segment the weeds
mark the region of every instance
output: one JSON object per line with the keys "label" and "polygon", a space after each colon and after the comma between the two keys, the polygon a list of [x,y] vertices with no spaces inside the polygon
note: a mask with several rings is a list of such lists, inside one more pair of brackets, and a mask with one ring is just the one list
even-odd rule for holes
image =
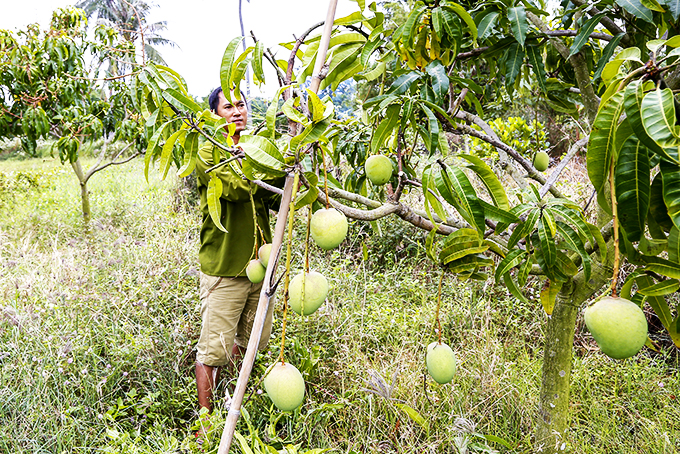
{"label": "weeds", "polygon": [[[94,211],[90,231],[83,229],[78,188],[69,170],[50,160],[4,161],[0,169],[3,175],[30,174],[43,184],[0,194],[0,453],[103,452],[112,453],[215,452],[224,420],[224,406],[218,405],[202,445],[194,435],[199,423],[193,372],[194,346],[200,329],[197,288],[198,211],[176,208],[177,182],[145,182],[139,164],[105,170],[91,185]],[[270,350],[257,358],[235,444],[237,452],[293,452],[315,454],[325,449],[340,453],[454,453],[497,452],[530,453],[540,377],[544,316],[540,304],[524,305],[509,297],[504,289],[448,279],[443,291],[442,336],[458,355],[458,372],[451,385],[439,386],[425,375],[424,348],[432,341],[437,271],[424,261],[421,239],[402,225],[395,231],[390,219],[336,251],[313,253],[312,268],[323,271],[332,285],[328,300],[312,317],[291,316],[288,327],[288,358],[304,375],[307,387],[304,405],[292,413],[277,412],[258,383],[265,369],[278,354],[279,342],[270,342]],[[675,399],[680,393],[677,358],[648,351],[624,362],[611,361],[595,351],[589,335],[581,336],[572,378],[570,449],[579,453],[671,453],[680,450],[680,411]],[[235,377],[225,377],[219,391],[234,385]],[[275,318],[273,340],[280,335],[281,319]],[[300,267],[303,250],[299,247],[293,251]],[[368,255],[365,259],[361,242],[366,240]],[[300,227],[296,241],[304,237]]]}

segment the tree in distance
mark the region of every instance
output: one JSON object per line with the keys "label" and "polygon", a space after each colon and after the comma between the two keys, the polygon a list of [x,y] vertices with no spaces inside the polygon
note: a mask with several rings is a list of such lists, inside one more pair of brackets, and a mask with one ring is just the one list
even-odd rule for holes
{"label": "tree in distance", "polygon": [[368,158],[365,163],[365,172],[368,179],[375,185],[382,185],[388,182],[391,178],[393,169],[391,160],[387,157],[383,155],[373,155]]}
{"label": "tree in distance", "polygon": [[264,379],[264,386],[268,395],[276,407],[282,411],[292,411],[301,405],[304,399],[305,385],[303,377],[296,367],[289,363],[282,362],[278,362],[271,369]]}
{"label": "tree in distance", "polygon": [[624,298],[612,297],[605,297],[585,309],[584,318],[587,326],[603,353],[614,359],[624,359],[635,355],[644,345],[648,337],[648,328],[645,315],[638,305]]}
{"label": "tree in distance", "polygon": [[329,250],[335,248],[345,239],[348,229],[348,223],[347,219],[343,213],[333,208],[316,210],[311,219],[310,232],[311,236],[317,245],[325,250]]}
{"label": "tree in distance", "polygon": [[262,282],[265,276],[266,269],[260,261],[261,260],[252,259],[248,264],[246,268],[246,274],[249,280],[253,283],[258,283]]}
{"label": "tree in distance", "polygon": [[[300,315],[310,315],[318,309],[325,300],[328,293],[329,287],[328,281],[322,274],[315,271],[312,271],[305,274],[301,273],[295,276],[291,281],[289,289],[289,300],[292,310]],[[304,280],[304,301],[303,298],[303,278]]]}
{"label": "tree in distance", "polygon": [[454,377],[456,370],[456,363],[455,354],[447,344],[436,341],[428,345],[426,357],[426,364],[428,372],[435,381],[441,384],[449,383]]}
{"label": "tree in distance", "polygon": [[264,267],[266,268],[268,265],[272,245],[269,243],[265,244],[264,244],[259,248],[258,252],[258,256],[259,260]]}
{"label": "tree in distance", "polygon": [[548,169],[549,163],[549,155],[545,152],[542,151],[535,154],[533,164],[536,170],[542,172]]}

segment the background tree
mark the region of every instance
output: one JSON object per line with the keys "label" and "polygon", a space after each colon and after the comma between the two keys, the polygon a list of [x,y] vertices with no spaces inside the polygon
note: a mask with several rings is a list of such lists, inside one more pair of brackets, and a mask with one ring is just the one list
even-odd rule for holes
{"label": "background tree", "polygon": [[[55,139],[52,149],[58,152],[62,163],[70,163],[80,183],[84,218],[89,220],[91,213],[87,185],[88,180],[97,172],[111,165],[121,164],[139,155],[146,143],[142,118],[132,106],[127,83],[124,78],[116,75],[107,78],[103,66],[130,52],[131,43],[119,40],[115,29],[102,25],[95,28],[93,41],[86,37],[86,19],[82,10],[65,7],[54,12],[49,30],[42,32],[36,24],[15,34],[5,30],[0,30],[0,109],[0,137],[11,138],[19,137],[24,150],[31,155],[35,153],[38,139]],[[82,168],[79,151],[84,143],[104,138],[103,146],[94,165],[88,171]],[[118,139],[124,143],[121,149],[110,156],[107,144]],[[96,79],[103,74],[104,80]]]}
{"label": "background tree", "polygon": [[[198,133],[219,146],[218,165],[233,166],[235,157],[243,157],[243,176],[259,184],[262,178],[294,173],[307,187],[297,198],[296,208],[318,203],[338,209],[350,217],[369,221],[393,214],[428,232],[427,254],[447,272],[464,279],[488,280],[491,275],[520,300],[528,301],[523,290],[531,279],[542,282],[541,303],[547,315],[542,381],[535,430],[535,450],[561,452],[568,441],[567,424],[574,330],[579,309],[594,295],[619,294],[652,308],[678,347],[677,315],[666,298],[680,287],[680,254],[677,249],[679,220],[677,181],[680,139],[673,92],[664,85],[675,83],[679,41],[674,35],[680,10],[671,4],[641,5],[623,1],[594,7],[584,2],[563,3],[564,14],[550,25],[542,19],[548,12],[529,3],[490,2],[467,6],[449,1],[414,2],[404,21],[391,28],[376,5],[358,1],[359,12],[336,20],[321,87],[335,88],[349,77],[376,85],[362,106],[361,121],[334,122],[332,101],[320,98],[290,80],[304,81],[312,73],[320,40],[311,28],[288,46],[292,53],[288,61],[277,60],[259,43],[237,57],[238,38],[225,51],[220,78],[225,92],[238,85],[248,64],[257,75],[265,58],[274,64],[282,88],[267,109],[266,121],[256,129],[256,135],[243,136],[236,150],[220,132],[229,127],[168,89],[156,99],[155,134],[147,150],[147,162],[158,158],[163,176],[168,170],[173,152],[183,156],[182,175],[191,170],[195,158],[193,139]],[[536,83],[539,95],[552,109],[574,116],[587,136],[577,140],[547,178],[513,147],[499,139],[485,119],[485,108],[502,89],[511,97],[523,82]],[[588,174],[601,209],[595,223],[589,223],[581,206],[554,187],[568,164],[587,145]],[[494,146],[498,153],[498,173],[478,156],[450,151],[446,134],[471,136]],[[385,154],[394,161],[392,182],[383,189],[368,183],[362,166],[371,154]],[[274,127],[278,112],[290,120],[290,133],[282,136]],[[634,270],[622,284],[618,278],[621,256]],[[415,199],[404,197],[406,192],[419,194],[425,206],[411,206]],[[220,188],[214,178],[208,192],[219,198]],[[174,114],[166,117],[164,100],[173,105]],[[209,203],[213,219],[219,219],[215,203]],[[154,92],[154,86],[146,85],[141,96]],[[295,62],[301,66],[296,78],[292,77]],[[165,143],[160,137],[173,133]]]}

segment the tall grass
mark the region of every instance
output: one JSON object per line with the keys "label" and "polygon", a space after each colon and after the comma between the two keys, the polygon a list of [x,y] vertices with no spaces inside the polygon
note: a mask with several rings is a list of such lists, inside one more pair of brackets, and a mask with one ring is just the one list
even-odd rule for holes
{"label": "tall grass", "polygon": [[[194,208],[177,202],[176,181],[144,181],[140,162],[104,171],[91,180],[93,219],[88,229],[82,224],[78,186],[70,169],[50,160],[2,161],[0,169],[12,191],[0,189],[0,452],[37,453],[133,452],[215,452],[225,411],[221,403],[211,419],[212,427],[201,447],[194,437],[198,419],[193,371],[194,347],[200,329],[197,288],[198,214]],[[527,306],[512,299],[503,288],[446,278],[443,292],[442,335],[458,356],[458,372],[451,385],[438,385],[426,376],[423,350],[436,336],[433,329],[439,271],[425,259],[420,234],[392,219],[381,222],[382,237],[356,222],[351,229],[357,234],[339,250],[323,252],[313,246],[312,267],[324,273],[332,284],[327,304],[310,317],[289,316],[285,357],[302,371],[308,388],[304,405],[293,413],[282,414],[274,409],[259,382],[264,369],[278,356],[282,323],[279,299],[270,350],[258,357],[238,431],[255,452],[259,442],[279,449],[294,444],[301,450],[326,447],[337,453],[397,453],[532,452],[531,438],[537,407],[545,316],[539,302]],[[680,410],[675,400],[680,391],[677,355],[646,351],[627,361],[612,361],[597,352],[590,336],[580,331],[572,385],[571,426],[567,447],[577,453],[671,453],[680,451]],[[294,267],[302,267],[303,216],[295,233]],[[19,172],[34,177],[38,184],[16,184]],[[225,377],[220,390],[233,388],[234,377]],[[363,260],[362,243],[368,247],[368,260]]]}

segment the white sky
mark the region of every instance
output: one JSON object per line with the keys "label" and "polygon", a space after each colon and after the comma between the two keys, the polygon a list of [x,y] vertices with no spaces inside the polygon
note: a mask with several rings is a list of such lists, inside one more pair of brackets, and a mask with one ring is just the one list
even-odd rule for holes
{"label": "white sky", "polygon": [[[207,96],[210,90],[219,84],[219,69],[224,50],[231,39],[241,35],[238,17],[238,0],[149,0],[159,6],[152,9],[148,22],[167,21],[167,29],[162,36],[175,42],[180,48],[159,47],[161,54],[171,68],[179,72],[186,79],[190,93],[200,97]],[[287,58],[288,54],[286,50],[277,46],[278,43],[291,41],[312,25],[325,19],[329,2],[325,0],[253,0],[249,3],[243,0],[243,17],[246,36],[252,30],[256,36],[275,52],[278,48],[277,58]],[[3,0],[2,11],[0,15],[0,28],[12,30],[22,29],[28,24],[38,22],[43,28],[48,26],[53,9],[77,3],[77,0],[23,0],[15,1]],[[359,9],[357,4],[350,0],[339,0],[335,18],[346,16]],[[263,89],[264,95],[272,96],[278,87],[274,71],[266,72],[267,86]],[[253,85],[251,95],[258,96],[258,89]],[[247,39],[246,44],[251,45],[253,39]],[[265,69],[270,65],[264,62]]]}

